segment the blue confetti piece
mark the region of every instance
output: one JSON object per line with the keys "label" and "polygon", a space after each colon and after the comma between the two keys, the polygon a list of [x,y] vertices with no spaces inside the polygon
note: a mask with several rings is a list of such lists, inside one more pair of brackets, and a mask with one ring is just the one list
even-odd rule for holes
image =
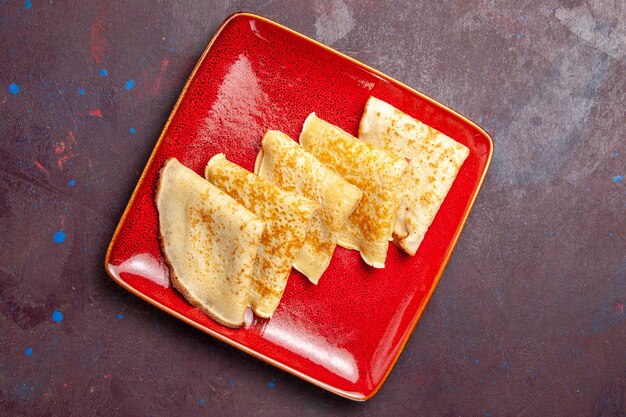
{"label": "blue confetti piece", "polygon": [[53,312],[51,317],[54,322],[58,323],[62,322],[64,317],[62,312],[57,310]]}
{"label": "blue confetti piece", "polygon": [[131,79],[125,83],[125,88],[127,91],[132,89],[135,85],[136,84],[135,80]]}
{"label": "blue confetti piece", "polygon": [[55,243],[59,244],[64,242],[66,237],[66,235],[63,231],[62,229],[61,229],[54,234],[53,238]]}
{"label": "blue confetti piece", "polygon": [[276,384],[276,379],[274,378],[272,378],[268,384],[267,384],[269,388],[275,388]]}
{"label": "blue confetti piece", "polygon": [[129,129],[129,131],[131,134],[135,134],[136,133],[136,129],[132,127]]}
{"label": "blue confetti piece", "polygon": [[25,0],[25,9],[30,9],[31,7],[31,0]]}
{"label": "blue confetti piece", "polygon": [[68,183],[69,186],[72,187],[75,185],[75,180],[70,180]]}
{"label": "blue confetti piece", "polygon": [[202,397],[199,401],[199,402],[201,405],[205,404],[205,399],[203,398]]}
{"label": "blue confetti piece", "polygon": [[621,183],[623,180],[625,178],[621,175],[617,175],[612,178],[612,181],[615,183]]}
{"label": "blue confetti piece", "polygon": [[20,89],[18,85],[14,83],[11,83],[8,88],[9,92],[15,95],[19,93]]}
{"label": "blue confetti piece", "polygon": [[612,157],[615,158],[619,156],[620,154],[620,153],[616,151],[612,153]]}
{"label": "blue confetti piece", "polygon": [[85,90],[81,88],[82,89],[78,89],[80,90],[78,91],[80,95],[84,95],[85,94]]}
{"label": "blue confetti piece", "polygon": [[108,75],[108,71],[105,69],[101,69],[99,73],[101,75],[99,76],[106,77]]}
{"label": "blue confetti piece", "polygon": [[118,315],[117,313],[117,319],[121,320],[122,318],[123,320],[123,314],[119,313]]}
{"label": "blue confetti piece", "polygon": [[507,370],[510,369],[510,365],[507,360],[503,361],[502,366],[503,368]]}
{"label": "blue confetti piece", "polygon": [[29,347],[28,346],[25,350],[24,348],[24,354],[27,356],[31,356],[33,352],[33,348]]}

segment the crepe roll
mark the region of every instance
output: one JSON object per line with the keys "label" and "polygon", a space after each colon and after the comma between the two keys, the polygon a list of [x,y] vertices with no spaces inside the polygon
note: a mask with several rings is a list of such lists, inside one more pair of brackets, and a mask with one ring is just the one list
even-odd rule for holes
{"label": "crepe roll", "polygon": [[469,153],[468,148],[433,128],[417,120],[387,103],[374,97],[369,97],[359,127],[359,139],[393,153],[398,156],[410,159],[410,167],[407,174],[407,186],[398,213],[393,233],[394,243],[410,255],[415,255],[426,233],[451,187]]}
{"label": "crepe roll", "polygon": [[161,170],[156,197],[156,204],[158,211],[161,244],[173,286],[192,304],[216,321],[228,327],[235,328],[242,327],[258,251],[265,226],[265,222],[221,190],[210,183],[174,158],[170,158]]}
{"label": "crepe roll", "polygon": [[366,263],[376,268],[384,268],[388,247],[400,202],[404,194],[406,174],[408,163],[405,159],[357,139],[348,133],[311,113],[306,119],[300,137],[300,143],[304,150],[309,152],[336,173],[361,190],[363,197],[340,232],[339,245],[360,251],[361,256]]}
{"label": "crepe roll", "polygon": [[301,195],[283,190],[275,184],[227,160],[223,154],[217,154],[209,161],[205,170],[205,176],[212,183],[224,191],[264,221],[266,226],[262,236],[257,259],[254,268],[249,301],[254,313],[264,318],[270,318],[278,306],[285,289],[294,259],[302,247],[311,223],[311,219],[318,207],[317,203]]}
{"label": "crepe roll", "polygon": [[303,245],[294,262],[294,267],[308,278],[312,283],[317,284],[329,265],[339,238],[339,233],[361,199],[362,194],[359,188],[349,183],[299,146],[296,142],[284,133],[268,129],[262,140],[262,147],[255,164],[255,173],[275,183],[283,189],[301,194],[317,202],[320,207],[313,217],[310,228]]}

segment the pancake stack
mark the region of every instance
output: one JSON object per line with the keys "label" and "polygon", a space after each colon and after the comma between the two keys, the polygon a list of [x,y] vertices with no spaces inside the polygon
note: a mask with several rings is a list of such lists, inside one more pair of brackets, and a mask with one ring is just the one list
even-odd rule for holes
{"label": "pancake stack", "polygon": [[358,251],[364,262],[375,268],[384,268],[390,240],[409,255],[414,256],[469,153],[468,148],[379,99],[370,96],[359,126],[358,139],[312,113],[304,122],[299,144],[281,131],[268,130],[263,137],[253,173],[227,160],[223,154],[214,155],[205,167],[206,180],[173,158],[167,161],[162,170],[156,195],[162,247],[173,285],[189,302],[223,325],[234,328],[242,327],[247,306],[260,318],[270,318],[278,307],[293,266],[315,285],[322,278],[338,245]]}

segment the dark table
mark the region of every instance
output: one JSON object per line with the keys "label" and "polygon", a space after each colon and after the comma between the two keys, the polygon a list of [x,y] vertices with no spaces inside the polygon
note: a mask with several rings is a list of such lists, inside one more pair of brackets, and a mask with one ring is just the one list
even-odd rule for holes
{"label": "dark table", "polygon": [[[333,1],[302,5],[294,2],[114,1],[89,2],[0,0],[0,414],[9,416],[333,415],[506,416],[624,416],[626,411],[626,163],[626,6],[621,1],[463,2],[411,2]],[[121,289],[103,271],[103,257],[113,231],[171,109],[197,59],[222,20],[239,9],[256,12],[332,46],[436,98],[485,127],[495,138],[495,152],[491,169],[451,261],[423,317],[385,385],[372,400],[359,404],[334,396],[229,347],[163,313]]]}

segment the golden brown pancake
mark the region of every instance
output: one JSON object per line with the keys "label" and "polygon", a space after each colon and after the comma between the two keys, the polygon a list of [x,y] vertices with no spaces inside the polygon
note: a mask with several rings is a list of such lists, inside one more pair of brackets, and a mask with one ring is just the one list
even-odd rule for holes
{"label": "golden brown pancake", "polygon": [[349,249],[358,249],[363,259],[367,264],[377,268],[383,268],[398,208],[405,188],[403,179],[409,163],[405,159],[361,141],[339,128],[319,118],[313,113],[306,118],[300,138],[301,146],[339,175],[362,191],[362,199],[348,219],[340,234],[339,244]]}
{"label": "golden brown pancake", "polygon": [[250,304],[254,312],[261,317],[267,318],[272,316],[278,305],[285,289],[294,259],[302,246],[311,223],[312,216],[318,207],[317,203],[301,195],[283,190],[275,184],[227,160],[223,154],[217,154],[209,161],[205,170],[206,178],[266,222],[266,227],[262,237],[257,260],[254,267],[253,280],[250,290]]}
{"label": "golden brown pancake", "polygon": [[309,231],[302,247],[295,259],[294,267],[308,278],[312,283],[317,284],[331,261],[339,236],[340,231],[360,200],[362,193],[356,186],[352,185],[328,168],[312,155],[301,148],[297,143],[284,133],[268,129],[262,140],[262,147],[255,164],[255,173],[275,183],[283,189],[301,194],[315,201],[320,205],[320,209],[314,214]]}
{"label": "golden brown pancake", "polygon": [[363,141],[381,148],[400,156],[410,159],[410,168],[406,179],[407,185],[394,228],[393,236],[395,244],[411,255],[415,254],[435,216],[451,187],[462,165],[469,154],[469,149],[440,132],[413,118],[381,100],[370,97],[366,105],[359,129],[359,138]]}
{"label": "golden brown pancake", "polygon": [[156,197],[156,205],[158,210],[161,241],[164,255],[170,270],[170,278],[174,287],[193,305],[218,322],[226,326],[234,328],[243,326],[245,311],[248,305],[248,295],[258,250],[265,224],[262,220],[225,193],[171,157],[161,170]]}

